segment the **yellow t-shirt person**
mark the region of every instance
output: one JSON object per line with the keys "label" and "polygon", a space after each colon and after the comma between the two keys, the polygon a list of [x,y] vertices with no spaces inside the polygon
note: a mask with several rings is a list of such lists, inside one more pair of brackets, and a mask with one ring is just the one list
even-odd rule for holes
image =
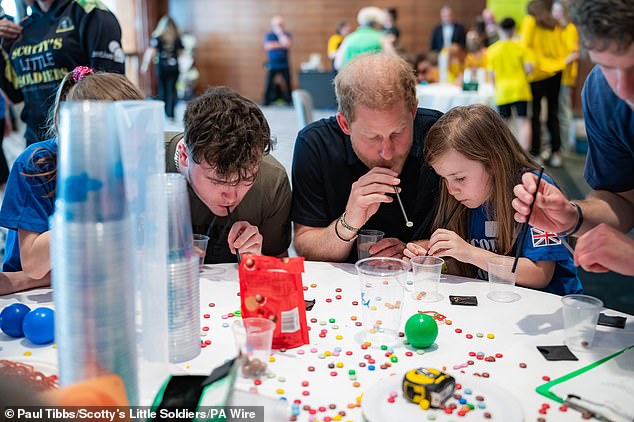
{"label": "yellow t-shirt person", "polygon": [[486,58],[487,70],[492,71],[494,75],[495,96],[496,104],[499,105],[511,104],[519,101],[530,101],[532,98],[530,88],[524,68],[524,64],[532,62],[529,52],[521,45],[511,40],[502,40],[496,42],[487,49]]}
{"label": "yellow t-shirt person", "polygon": [[328,57],[334,57],[335,54],[339,47],[343,41],[344,37],[341,35],[337,33],[335,33],[330,37],[328,42],[327,51]]}
{"label": "yellow t-shirt person", "polygon": [[521,36],[522,44],[530,50],[534,58],[534,69],[529,79],[532,81],[540,81],[552,77],[558,72],[563,71],[565,64],[565,60],[568,55],[568,49],[563,37],[563,30],[559,25],[552,29],[547,28],[537,25],[534,16],[527,15],[524,20],[522,25]]}
{"label": "yellow t-shirt person", "polygon": [[[579,39],[578,32],[574,24],[570,23],[563,30],[563,38],[569,54],[576,51],[579,51]],[[562,75],[562,85],[569,86],[575,86],[578,73],[578,59],[565,66]]]}

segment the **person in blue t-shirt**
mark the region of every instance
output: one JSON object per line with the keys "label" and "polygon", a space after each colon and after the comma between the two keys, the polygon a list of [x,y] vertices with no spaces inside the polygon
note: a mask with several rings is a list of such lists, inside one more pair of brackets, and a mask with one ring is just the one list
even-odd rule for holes
{"label": "person in blue t-shirt", "polygon": [[49,217],[53,214],[56,183],[57,157],[58,146],[56,140],[59,107],[62,101],[94,100],[105,101],[128,100],[141,100],[145,97],[124,75],[110,73],[95,73],[89,68],[80,66],[65,76],[58,89],[53,111],[53,121],[55,126],[52,130],[53,139],[38,142],[31,145],[17,157],[11,170],[0,212],[0,225],[9,229],[5,249],[5,256],[0,279],[0,294],[6,294],[21,290],[48,285],[51,266]]}
{"label": "person in blue t-shirt", "polygon": [[[578,236],[574,255],[575,263],[587,271],[596,272],[614,271],[627,276],[634,276],[634,238],[626,234],[634,228],[634,2],[630,0],[579,0],[571,3],[572,17],[591,59],[596,65],[587,77],[582,94],[585,124],[588,141],[588,152],[585,171],[586,180],[593,190],[584,200],[570,202],[561,191],[549,185],[540,185],[530,223],[544,230],[562,232]],[[526,220],[536,187],[536,176],[529,173],[522,176],[522,183],[515,187],[516,197],[513,201],[516,221],[522,222]]]}
{"label": "person in blue t-shirt", "polygon": [[271,31],[266,34],[265,38],[264,47],[267,52],[268,61],[267,66],[267,75],[265,92],[264,105],[270,105],[276,98],[276,85],[274,80],[276,75],[280,74],[284,80],[285,86],[283,92],[283,98],[286,103],[290,105],[292,103],[291,96],[292,87],[291,82],[289,60],[289,51],[291,47],[291,33],[285,30],[284,19],[280,16],[274,16],[271,21]]}
{"label": "person in blue t-shirt", "polygon": [[[439,206],[433,225],[436,229],[429,240],[409,243],[404,253],[409,258],[427,253],[432,256],[454,258],[448,264],[449,273],[486,279],[487,262],[494,257],[514,254],[517,225],[513,220],[513,210],[511,203],[513,196],[513,188],[524,171],[535,171],[537,166],[522,148],[502,119],[494,110],[484,105],[474,105],[466,107],[456,107],[440,118],[427,134],[425,145],[425,159],[442,179]],[[520,254],[517,270],[517,284],[523,286],[562,295],[582,292],[582,286],[572,259],[559,236],[530,227]],[[549,177],[544,176],[542,183],[554,183]],[[444,228],[446,218],[454,214]]]}

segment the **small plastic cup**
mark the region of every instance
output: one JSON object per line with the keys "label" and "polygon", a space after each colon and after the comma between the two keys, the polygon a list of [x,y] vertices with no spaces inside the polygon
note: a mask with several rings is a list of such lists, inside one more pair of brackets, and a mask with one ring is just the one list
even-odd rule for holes
{"label": "small plastic cup", "polygon": [[412,266],[414,289],[414,299],[424,302],[437,302],[444,297],[438,293],[440,278],[444,261],[442,258],[430,256],[419,256],[411,259],[410,262]]}
{"label": "small plastic cup", "polygon": [[511,271],[514,263],[514,257],[494,257],[488,261],[488,270],[489,286],[490,290],[487,296],[490,300],[505,303],[514,302],[520,299],[520,295],[515,292],[515,285],[517,277],[517,268],[515,273]]}
{"label": "small plastic cup", "polygon": [[377,230],[370,230],[364,229],[359,231],[357,239],[357,248],[358,260],[364,259],[370,257],[369,249],[384,237],[384,232]]}
{"label": "small plastic cup", "polygon": [[397,343],[403,306],[403,300],[406,278],[410,268],[409,264],[399,259],[374,257],[376,258],[367,258],[356,263],[356,268],[361,282],[361,294],[362,314],[364,330],[363,335],[365,341],[371,343],[372,347],[389,346]]}
{"label": "small plastic cup", "polygon": [[573,294],[562,297],[565,338],[564,343],[571,349],[579,351],[584,351],[590,348],[594,338],[596,326],[600,312],[603,306],[603,302],[595,297],[584,295]]}
{"label": "small plastic cup", "polygon": [[199,270],[202,271],[205,259],[209,237],[209,236],[201,234],[193,234],[193,244],[196,252],[199,256]]}
{"label": "small plastic cup", "polygon": [[242,374],[246,377],[251,378],[260,376],[266,372],[267,364],[271,353],[273,336],[275,328],[275,323],[265,318],[244,318],[235,320],[232,325],[236,346],[240,352],[242,357]]}

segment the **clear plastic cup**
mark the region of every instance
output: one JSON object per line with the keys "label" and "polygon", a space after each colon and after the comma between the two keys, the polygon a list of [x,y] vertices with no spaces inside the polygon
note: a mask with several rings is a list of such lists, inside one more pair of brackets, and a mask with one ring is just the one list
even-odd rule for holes
{"label": "clear plastic cup", "polygon": [[594,338],[596,326],[600,312],[603,306],[603,302],[595,297],[584,295],[573,294],[562,297],[565,338],[565,344],[571,349],[579,351],[583,351],[590,348]]}
{"label": "clear plastic cup", "polygon": [[193,234],[193,244],[196,252],[199,256],[199,270],[202,271],[205,259],[209,238],[209,236],[201,234]]}
{"label": "clear plastic cup", "polygon": [[364,259],[370,257],[369,249],[384,237],[384,232],[377,230],[370,230],[364,229],[359,231],[357,239],[357,248],[358,260]]}
{"label": "clear plastic cup", "polygon": [[170,263],[181,260],[187,260],[194,256],[193,237],[187,183],[185,177],[177,173],[167,173],[163,175],[164,179],[165,192],[167,197],[168,235],[168,261]]}
{"label": "clear plastic cup", "polygon": [[401,319],[404,292],[407,275],[410,267],[405,261],[393,258],[376,258],[365,258],[355,264],[359,275],[361,286],[361,298],[363,323],[364,329],[363,333],[364,341],[370,342],[373,347],[379,347],[383,345],[392,345],[397,342]]}
{"label": "clear plastic cup", "polygon": [[271,353],[273,336],[275,328],[275,323],[265,318],[245,318],[236,320],[232,323],[232,329],[234,336],[236,346],[240,352],[242,357],[242,374],[246,377],[258,377],[266,372],[267,364]]}
{"label": "clear plastic cup", "polygon": [[59,145],[56,206],[56,212],[64,213],[67,222],[103,222],[123,219],[129,215],[126,200],[120,142],[116,129],[116,121],[113,102],[80,101],[82,102],[64,102],[60,110],[60,126],[58,140]]}
{"label": "clear plastic cup", "polygon": [[437,302],[444,297],[438,293],[443,263],[445,261],[441,258],[430,256],[418,256],[410,260],[412,267],[414,286],[414,299],[426,302]]}
{"label": "clear plastic cup", "polygon": [[514,302],[520,299],[520,295],[515,292],[515,285],[517,277],[517,268],[515,273],[511,271],[514,263],[514,257],[507,257],[502,256],[491,258],[488,262],[488,270],[489,286],[490,290],[487,296],[490,300],[505,303]]}

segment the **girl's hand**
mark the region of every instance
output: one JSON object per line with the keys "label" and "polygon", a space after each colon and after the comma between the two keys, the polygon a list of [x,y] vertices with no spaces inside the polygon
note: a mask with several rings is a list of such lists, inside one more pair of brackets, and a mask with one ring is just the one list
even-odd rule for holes
{"label": "girl's hand", "polygon": [[417,256],[424,256],[426,253],[428,251],[421,246],[415,243],[410,242],[406,246],[406,247],[403,251],[404,258],[403,259],[408,262],[412,258],[413,258]]}
{"label": "girl's hand", "polygon": [[429,250],[429,256],[451,257],[462,262],[469,262],[471,258],[471,253],[474,247],[452,231],[444,229],[437,229],[432,235],[430,239]]}

